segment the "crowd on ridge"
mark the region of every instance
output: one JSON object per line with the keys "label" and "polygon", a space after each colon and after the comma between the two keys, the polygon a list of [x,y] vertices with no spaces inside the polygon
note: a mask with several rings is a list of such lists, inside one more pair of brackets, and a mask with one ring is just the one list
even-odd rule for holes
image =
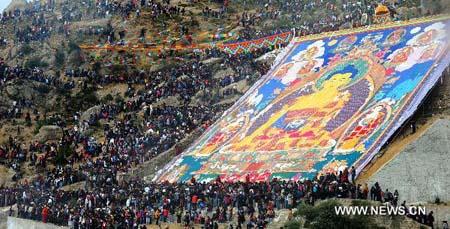
{"label": "crowd on ridge", "polygon": [[[374,20],[375,10],[380,2],[351,0],[340,3],[333,1],[308,1],[304,0],[296,1],[278,1],[265,0],[261,1],[253,1],[248,3],[244,3],[244,7],[253,8],[257,9],[256,12],[244,12],[238,17],[239,25],[245,28],[240,31],[238,40],[246,40],[264,37],[283,32],[295,31],[297,36],[301,36],[338,30],[342,28],[358,27],[372,24]],[[391,15],[394,20],[402,16],[398,14],[397,9],[407,4],[407,0],[400,3],[393,4],[383,3],[388,5]],[[280,21],[284,23],[278,23],[270,29],[260,29],[269,21]],[[300,12],[310,12],[308,13],[298,13]]]}
{"label": "crowd on ridge", "polygon": [[50,75],[44,72],[43,68],[35,67],[31,68],[23,66],[9,66],[4,62],[2,58],[0,58],[0,86],[4,84],[13,79],[17,79],[17,78],[30,80],[35,81],[49,85],[57,87],[61,87],[67,90],[69,90],[74,87],[74,82],[70,81],[64,84],[58,77],[54,75]]}
{"label": "crowd on ridge", "polygon": [[[20,26],[14,26],[14,43],[28,43],[34,41],[43,41],[48,39],[53,33],[62,34],[68,36],[75,32],[83,31],[72,31],[72,23],[84,20],[93,20],[118,16],[127,20],[133,15],[137,18],[141,17],[141,12],[145,10],[150,12],[151,18],[155,23],[163,18],[174,18],[175,15],[185,16],[186,11],[183,7],[171,5],[167,0],[160,2],[152,0],[128,1],[121,3],[117,1],[100,0],[98,1],[65,1],[61,3],[57,3],[54,1],[48,1],[44,3],[40,1],[31,2],[23,9],[16,9],[0,13],[0,25],[13,24],[23,24]],[[91,34],[96,33],[101,34],[107,42],[114,43],[114,36],[111,36],[111,31],[100,28],[89,27],[90,29],[85,31],[85,34]],[[7,39],[3,37],[0,41],[0,46],[6,45]],[[57,10],[60,10],[60,14]]]}

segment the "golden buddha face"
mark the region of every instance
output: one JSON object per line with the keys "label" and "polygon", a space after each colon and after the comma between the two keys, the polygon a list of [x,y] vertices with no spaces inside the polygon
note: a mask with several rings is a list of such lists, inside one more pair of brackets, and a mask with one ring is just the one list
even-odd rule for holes
{"label": "golden buddha face", "polygon": [[325,90],[326,89],[337,89],[341,87],[346,85],[351,82],[351,79],[352,73],[342,73],[344,74],[339,73],[334,75],[329,79],[330,80],[325,81],[323,86]]}

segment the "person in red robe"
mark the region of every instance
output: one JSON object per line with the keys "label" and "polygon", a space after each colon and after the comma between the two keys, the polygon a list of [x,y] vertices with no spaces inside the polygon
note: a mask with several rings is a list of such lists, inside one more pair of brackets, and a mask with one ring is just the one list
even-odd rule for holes
{"label": "person in red robe", "polygon": [[41,213],[42,215],[42,221],[43,223],[47,223],[47,221],[49,213],[49,208],[47,206],[43,206],[45,207],[43,208]]}

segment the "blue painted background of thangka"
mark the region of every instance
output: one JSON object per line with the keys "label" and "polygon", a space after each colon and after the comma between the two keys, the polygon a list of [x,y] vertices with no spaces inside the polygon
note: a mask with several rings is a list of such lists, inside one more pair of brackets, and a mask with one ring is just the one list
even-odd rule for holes
{"label": "blue painted background of thangka", "polygon": [[272,178],[293,179],[311,178],[318,173],[334,172],[353,165],[360,171],[373,157],[387,140],[413,112],[440,76],[444,68],[449,65],[448,42],[447,35],[450,22],[446,19],[388,27],[309,40],[294,39],[277,60],[270,72],[259,81],[217,122],[187,150],[160,171],[156,180],[185,181],[194,176],[200,180],[209,180],[220,176],[223,180],[234,181],[249,179],[254,181],[267,180]]}

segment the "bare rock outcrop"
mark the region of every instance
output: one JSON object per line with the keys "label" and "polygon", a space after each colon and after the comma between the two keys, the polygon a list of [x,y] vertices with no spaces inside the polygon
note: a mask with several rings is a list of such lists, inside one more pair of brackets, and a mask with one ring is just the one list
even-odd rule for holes
{"label": "bare rock outcrop", "polygon": [[45,142],[55,140],[59,140],[63,135],[62,128],[58,126],[54,125],[46,125],[48,126],[43,126],[39,129],[39,133],[35,136],[35,140],[39,141],[40,142]]}

